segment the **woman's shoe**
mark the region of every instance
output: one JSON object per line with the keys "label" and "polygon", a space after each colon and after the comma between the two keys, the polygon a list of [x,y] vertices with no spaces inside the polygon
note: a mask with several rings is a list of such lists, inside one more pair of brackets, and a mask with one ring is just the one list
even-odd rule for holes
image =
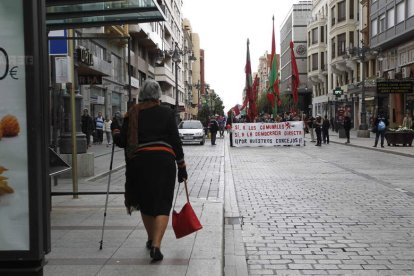
{"label": "woman's shoe", "polygon": [[151,247],[150,256],[153,260],[154,261],[159,261],[163,259],[163,255],[158,247]]}
{"label": "woman's shoe", "polygon": [[152,240],[148,240],[146,243],[146,247],[149,251],[152,247]]}

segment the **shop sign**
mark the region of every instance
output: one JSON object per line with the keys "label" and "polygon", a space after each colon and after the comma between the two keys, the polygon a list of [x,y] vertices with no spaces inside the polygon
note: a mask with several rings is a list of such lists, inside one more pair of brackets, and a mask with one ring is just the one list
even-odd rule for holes
{"label": "shop sign", "polygon": [[336,95],[334,96],[339,97],[343,95],[343,90],[339,87],[335,88],[333,91],[333,95]]}
{"label": "shop sign", "polygon": [[96,75],[79,75],[78,78],[79,85],[87,85],[102,84],[102,76]]}
{"label": "shop sign", "polygon": [[[68,40],[64,39],[50,39],[49,42],[49,54],[52,55],[67,55],[68,53]],[[67,31],[65,30],[52,30],[54,31],[50,31],[48,36],[51,37],[59,37],[66,38],[67,36]]]}
{"label": "shop sign", "polygon": [[139,88],[139,80],[131,76],[131,86],[135,88]]}
{"label": "shop sign", "polygon": [[380,93],[384,94],[405,93],[412,93],[413,91],[413,81],[409,80],[389,80],[385,81],[377,81],[377,92]]}
{"label": "shop sign", "polygon": [[18,62],[20,57],[25,57],[25,43],[23,13],[23,1],[8,1],[1,4],[0,13],[0,55],[0,126],[2,130],[0,134],[0,251],[18,251],[29,250],[30,245],[29,236],[29,190],[28,157],[26,84],[25,65]]}
{"label": "shop sign", "polygon": [[94,66],[93,57],[92,53],[90,53],[88,49],[84,48],[78,48],[77,51],[77,58],[78,62],[80,62],[84,64],[90,66]]}

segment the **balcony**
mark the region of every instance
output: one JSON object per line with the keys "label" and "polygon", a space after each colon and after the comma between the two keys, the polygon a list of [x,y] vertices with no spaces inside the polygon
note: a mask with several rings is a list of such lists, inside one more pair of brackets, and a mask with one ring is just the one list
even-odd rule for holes
{"label": "balcony", "polygon": [[156,81],[165,82],[169,83],[172,87],[174,84],[175,79],[174,77],[171,68],[165,66],[161,66],[159,67],[155,67],[154,73]]}
{"label": "balcony", "polygon": [[327,21],[327,16],[321,15],[317,16],[315,16],[311,17],[308,21],[308,29],[311,29],[317,26],[325,26]]}

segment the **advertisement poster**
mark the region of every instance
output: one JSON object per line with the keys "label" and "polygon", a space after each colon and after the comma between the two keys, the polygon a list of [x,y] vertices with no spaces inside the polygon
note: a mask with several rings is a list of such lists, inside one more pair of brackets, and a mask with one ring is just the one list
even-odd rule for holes
{"label": "advertisement poster", "polygon": [[304,136],[303,121],[287,121],[289,122],[273,123],[233,123],[232,128],[233,145],[236,147],[249,147],[270,146],[299,145],[299,146],[304,145]]}
{"label": "advertisement poster", "polygon": [[28,174],[27,137],[25,63],[31,62],[30,57],[26,57],[24,47],[23,1],[0,1],[0,8],[0,124],[0,251],[29,250],[29,207]]}

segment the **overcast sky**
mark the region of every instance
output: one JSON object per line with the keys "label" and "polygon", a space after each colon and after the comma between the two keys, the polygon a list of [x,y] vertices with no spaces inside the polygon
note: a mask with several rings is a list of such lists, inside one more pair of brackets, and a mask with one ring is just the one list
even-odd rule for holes
{"label": "overcast sky", "polygon": [[183,17],[189,19],[194,33],[199,33],[201,48],[205,50],[205,80],[216,92],[224,102],[226,112],[236,104],[242,104],[242,94],[245,84],[245,76],[244,69],[246,61],[246,40],[250,38],[250,55],[253,73],[257,71],[259,57],[264,55],[266,51],[271,52],[272,32],[272,16],[275,15],[276,53],[280,53],[280,26],[293,5],[299,0],[184,0],[182,9]]}

